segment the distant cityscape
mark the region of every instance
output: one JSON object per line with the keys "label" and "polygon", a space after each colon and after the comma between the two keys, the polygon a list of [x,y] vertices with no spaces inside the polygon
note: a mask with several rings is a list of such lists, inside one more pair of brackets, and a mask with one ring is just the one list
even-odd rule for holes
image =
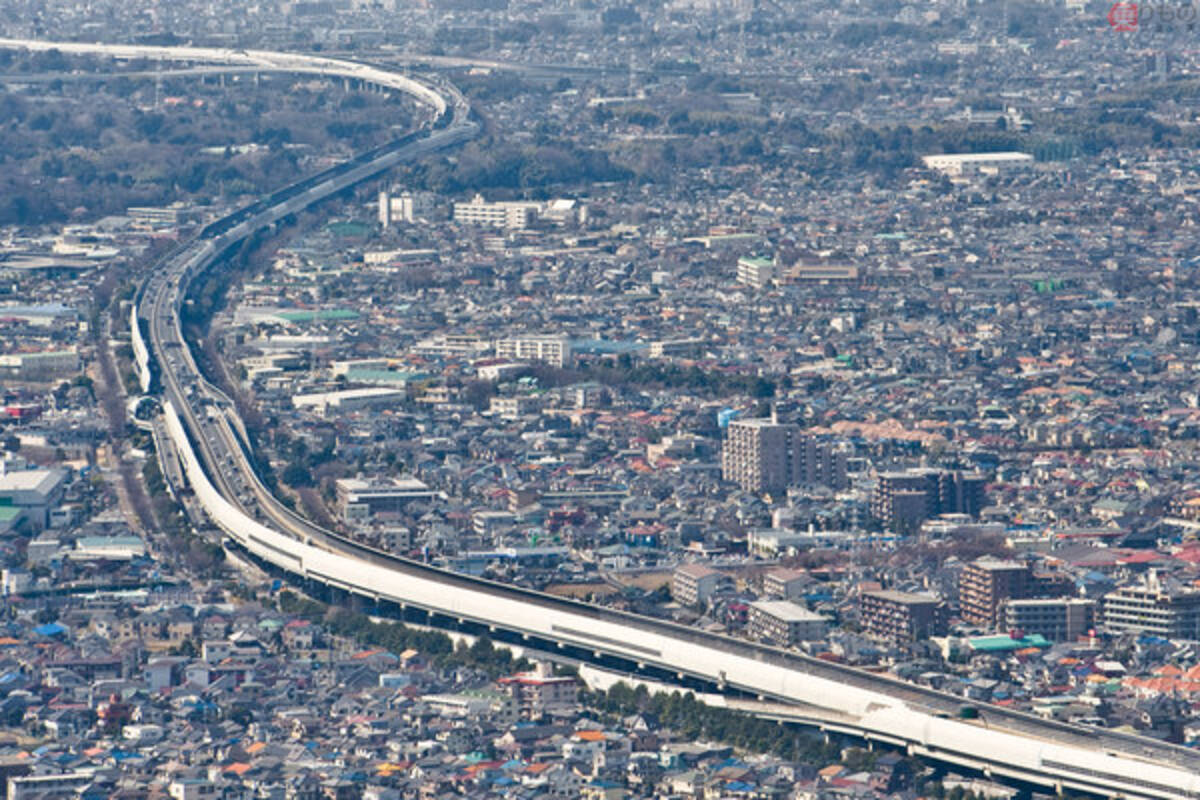
{"label": "distant cityscape", "polygon": [[[1200,796],[1200,239],[1195,232],[1200,183],[1200,67],[1188,28],[1109,4],[1037,0],[580,2],[576,0],[265,0],[261,3],[0,1],[0,777],[7,800],[586,798],[797,800]],[[448,587],[442,606],[405,591],[419,568],[497,588],[496,617],[482,622]],[[779,669],[778,692],[731,668],[680,664],[687,633],[742,657]],[[547,619],[554,641],[512,622],[511,597],[536,598],[531,617],[567,599],[582,628]],[[361,586],[310,567],[306,547],[363,559]],[[845,676],[846,696],[795,695],[792,676]],[[398,565],[384,595],[371,582],[388,558]],[[962,738],[959,750],[933,744],[938,729]],[[151,48],[115,55],[82,43]]]}

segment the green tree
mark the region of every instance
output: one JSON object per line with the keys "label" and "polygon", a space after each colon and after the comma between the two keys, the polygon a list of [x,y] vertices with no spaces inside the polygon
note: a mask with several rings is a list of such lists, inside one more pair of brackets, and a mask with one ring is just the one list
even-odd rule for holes
{"label": "green tree", "polygon": [[284,469],[281,477],[284,482],[292,487],[299,488],[311,487],[314,483],[312,474],[308,466],[301,462],[293,462]]}

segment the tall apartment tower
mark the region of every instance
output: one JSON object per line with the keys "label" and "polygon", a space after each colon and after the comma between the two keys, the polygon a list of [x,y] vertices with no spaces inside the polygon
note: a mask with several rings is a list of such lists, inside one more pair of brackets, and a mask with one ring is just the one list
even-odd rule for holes
{"label": "tall apartment tower", "polygon": [[1002,608],[1006,601],[1030,598],[1036,594],[1036,585],[1032,571],[1028,565],[1022,562],[996,559],[984,557],[966,565],[959,576],[959,593],[960,615],[966,622],[986,627],[995,627],[1002,619]]}
{"label": "tall apartment tower", "polygon": [[736,483],[745,490],[756,493],[785,491],[788,486],[822,485],[837,489],[845,488],[847,481],[846,453],[832,442],[805,435],[797,425],[779,423],[770,419],[733,420],[729,425],[722,452],[722,471],[724,479]]}
{"label": "tall apartment tower", "polygon": [[879,475],[876,489],[871,500],[871,512],[888,530],[906,532],[915,530],[925,519],[946,513],[960,513],[977,516],[986,503],[985,478],[979,474],[930,469],[921,469],[898,472],[886,472]]}
{"label": "tall apartment tower", "polygon": [[394,222],[412,223],[416,220],[417,206],[417,201],[411,193],[406,192],[398,196],[394,196],[386,191],[380,191],[378,201],[378,216],[381,226],[386,229]]}

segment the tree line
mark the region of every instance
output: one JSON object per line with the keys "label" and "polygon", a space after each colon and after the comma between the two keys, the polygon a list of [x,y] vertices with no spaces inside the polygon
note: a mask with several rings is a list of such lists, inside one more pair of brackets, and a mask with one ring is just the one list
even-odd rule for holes
{"label": "tree line", "polygon": [[320,625],[331,634],[350,639],[361,645],[383,648],[396,654],[411,649],[416,650],[437,669],[471,668],[480,670],[492,678],[530,669],[532,665],[525,659],[515,659],[507,649],[497,648],[488,637],[478,637],[471,645],[461,642],[456,646],[446,633],[412,628],[398,622],[376,621],[366,614],[302,597],[289,590],[282,590],[278,598],[279,610]]}

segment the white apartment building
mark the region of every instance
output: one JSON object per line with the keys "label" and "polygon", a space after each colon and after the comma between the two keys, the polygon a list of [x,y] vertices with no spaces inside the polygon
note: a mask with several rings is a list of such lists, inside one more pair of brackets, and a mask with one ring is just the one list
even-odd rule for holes
{"label": "white apartment building", "polygon": [[519,361],[536,361],[550,364],[557,367],[565,367],[571,359],[571,346],[568,338],[561,336],[530,336],[497,340],[495,344],[495,353],[497,357]]}

